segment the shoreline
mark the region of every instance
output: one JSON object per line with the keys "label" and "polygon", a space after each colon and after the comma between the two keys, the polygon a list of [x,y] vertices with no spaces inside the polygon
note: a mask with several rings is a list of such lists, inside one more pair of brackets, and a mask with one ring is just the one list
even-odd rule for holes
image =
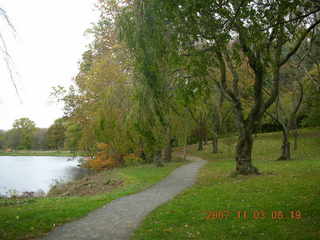
{"label": "shoreline", "polygon": [[76,154],[70,151],[40,151],[42,150],[37,151],[29,150],[31,151],[21,150],[22,151],[17,150],[19,151],[8,152],[0,151],[0,156],[49,156],[74,157],[83,157],[87,156],[83,153],[76,153]]}

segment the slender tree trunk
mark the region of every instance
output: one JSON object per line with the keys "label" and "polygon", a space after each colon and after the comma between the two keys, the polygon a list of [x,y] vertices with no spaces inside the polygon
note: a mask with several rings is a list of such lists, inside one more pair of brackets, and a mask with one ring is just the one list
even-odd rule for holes
{"label": "slender tree trunk", "polygon": [[218,135],[215,131],[213,134],[212,145],[212,153],[218,153]]}
{"label": "slender tree trunk", "polygon": [[208,144],[208,140],[207,133],[204,137],[204,145],[207,145]]}
{"label": "slender tree trunk", "polygon": [[294,150],[295,152],[298,148],[298,140],[299,134],[297,129],[296,128],[293,132],[294,142]]}
{"label": "slender tree trunk", "polygon": [[282,153],[278,160],[290,160],[291,158],[290,146],[289,137],[289,130],[286,128],[284,128],[282,132],[283,134],[282,145],[281,149],[282,147]]}
{"label": "slender tree trunk", "polygon": [[293,148],[295,152],[298,148],[298,138],[299,136],[298,129],[296,116],[293,116],[295,117],[291,120],[291,124],[290,127],[292,130],[292,135],[294,139],[294,146]]}
{"label": "slender tree trunk", "polygon": [[202,136],[199,136],[198,147],[198,151],[202,151],[203,149],[203,141]]}
{"label": "slender tree trunk", "polygon": [[220,114],[215,114],[217,115],[215,119],[215,117],[213,117],[213,130],[212,147],[212,153],[216,154],[217,152],[218,154],[218,139],[220,127]]}
{"label": "slender tree trunk", "polygon": [[304,96],[304,91],[302,83],[299,80],[298,83],[297,81],[299,88],[300,92],[300,95],[298,99],[296,98],[295,97],[293,102],[294,104],[294,110],[291,115],[290,120],[291,126],[289,127],[294,130],[293,134],[294,140],[294,150],[297,150],[298,146],[298,135],[299,137],[298,130],[298,126],[297,115],[300,108],[301,108]]}
{"label": "slender tree trunk", "polygon": [[212,153],[218,153],[219,151],[218,140],[220,132],[221,134],[222,124],[222,112],[224,101],[224,94],[220,92],[219,100],[218,104],[216,104],[216,100],[214,98],[213,101],[212,122],[213,123],[212,127],[213,132],[212,147]]}
{"label": "slender tree trunk", "polygon": [[259,174],[258,169],[252,165],[252,154],[253,140],[252,133],[249,131],[241,131],[236,148],[236,173],[239,174],[244,175],[255,174]]}
{"label": "slender tree trunk", "polygon": [[187,150],[188,138],[186,134],[185,136],[184,148],[183,155],[183,159],[186,160]]}
{"label": "slender tree trunk", "polygon": [[162,156],[164,161],[166,162],[170,162],[172,159],[172,147],[171,130],[169,126],[167,129],[166,144],[165,148],[163,150]]}

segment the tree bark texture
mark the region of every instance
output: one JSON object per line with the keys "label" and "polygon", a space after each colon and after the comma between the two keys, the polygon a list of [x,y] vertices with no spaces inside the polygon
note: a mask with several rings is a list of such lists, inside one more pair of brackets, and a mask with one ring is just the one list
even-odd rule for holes
{"label": "tree bark texture", "polygon": [[213,135],[212,144],[212,153],[216,154],[217,152],[218,154],[218,136],[215,132]]}
{"label": "tree bark texture", "polygon": [[288,129],[283,129],[282,133],[283,133],[282,145],[281,147],[282,151],[281,155],[278,160],[290,160],[291,158],[290,144],[289,137],[289,133]]}
{"label": "tree bark texture", "polygon": [[240,134],[236,148],[236,173],[239,174],[244,175],[255,174],[259,174],[259,172],[257,168],[252,165],[252,152],[253,142],[252,133],[248,132],[246,132]]}

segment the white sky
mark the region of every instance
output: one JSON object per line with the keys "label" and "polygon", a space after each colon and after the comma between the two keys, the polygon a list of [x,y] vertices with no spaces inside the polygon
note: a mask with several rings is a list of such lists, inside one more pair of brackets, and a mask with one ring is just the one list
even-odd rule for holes
{"label": "white sky", "polygon": [[3,54],[0,58],[0,129],[7,129],[11,128],[14,120],[23,117],[27,117],[34,121],[38,127],[44,128],[48,127],[53,123],[55,119],[62,116],[62,106],[52,101],[49,97],[52,87],[57,85],[68,86],[72,83],[72,79],[76,74],[78,70],[78,63],[81,58],[81,55],[90,41],[89,37],[84,36],[85,30],[90,27],[92,23],[96,22],[98,18],[98,12],[93,8],[96,0],[0,0],[0,7],[6,11],[17,32],[16,38],[11,33],[3,18],[0,18],[0,32],[6,40],[9,52],[14,62],[14,70],[19,73],[15,78],[23,103],[21,104],[16,94],[7,69],[3,59]]}

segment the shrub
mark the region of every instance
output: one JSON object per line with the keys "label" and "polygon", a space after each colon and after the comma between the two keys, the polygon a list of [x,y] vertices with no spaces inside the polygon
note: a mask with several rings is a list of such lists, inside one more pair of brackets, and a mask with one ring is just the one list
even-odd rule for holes
{"label": "shrub", "polygon": [[129,154],[123,157],[124,161],[124,165],[127,166],[134,166],[139,165],[143,163],[143,159],[139,157],[134,154]]}
{"label": "shrub", "polygon": [[97,146],[97,150],[98,148],[99,152],[97,152],[95,157],[93,158],[86,159],[86,162],[85,167],[96,170],[109,169],[111,169],[120,166],[122,162],[122,158],[121,155],[113,154],[111,153],[109,144],[103,143],[98,143]]}

